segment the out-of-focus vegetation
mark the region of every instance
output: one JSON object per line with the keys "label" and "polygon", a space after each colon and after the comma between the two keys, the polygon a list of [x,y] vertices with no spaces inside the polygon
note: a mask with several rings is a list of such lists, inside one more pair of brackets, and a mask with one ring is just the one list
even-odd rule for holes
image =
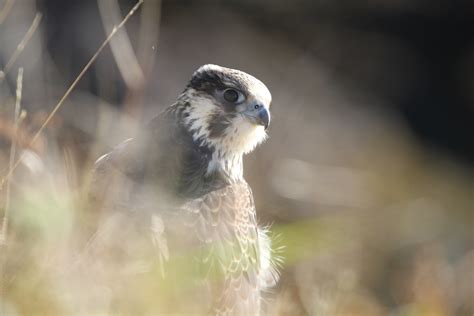
{"label": "out-of-focus vegetation", "polygon": [[[31,141],[55,105],[109,33],[134,4],[130,1],[60,1],[4,0],[0,2],[0,168],[3,180],[0,199],[0,219],[4,220],[0,242],[0,315],[137,314],[151,313],[158,304],[187,304],[166,301],[169,283],[161,278],[161,271],[139,260],[133,266],[119,267],[112,257],[96,254],[98,263],[82,261],[80,246],[89,239],[99,219],[83,200],[94,160],[134,133],[140,125],[172,102],[181,91],[195,68],[206,62],[245,70],[264,81],[273,93],[272,118],[269,140],[246,159],[245,174],[253,189],[261,224],[271,224],[279,246],[284,246],[281,280],[268,296],[266,310],[271,315],[474,315],[473,129],[474,109],[472,105],[474,18],[469,2],[458,1],[437,8],[418,0],[352,1],[246,1],[147,1],[110,43],[33,145]],[[112,272],[122,268],[135,276],[121,293],[112,292]],[[22,159],[11,177],[7,177],[12,165],[21,155]],[[178,258],[177,265],[185,265],[189,258]],[[17,80],[20,66],[23,70],[23,80]],[[130,240],[124,232],[124,246]]]}

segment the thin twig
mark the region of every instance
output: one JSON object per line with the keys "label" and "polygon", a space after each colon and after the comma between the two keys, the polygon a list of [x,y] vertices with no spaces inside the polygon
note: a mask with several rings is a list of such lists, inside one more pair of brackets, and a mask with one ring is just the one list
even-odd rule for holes
{"label": "thin twig", "polygon": [[[44,122],[34,136],[28,146],[31,147],[35,143],[39,136],[45,128],[50,122],[54,116],[62,106],[68,97],[91,66],[99,55],[119,29],[121,29],[128,20],[135,12],[140,6],[144,0],[139,0],[135,5],[118,25],[113,28],[111,32],[104,41],[89,61],[84,67],[54,108],[50,113]],[[18,166],[23,158],[23,153],[18,160],[14,164],[12,169],[9,170],[8,174],[4,177],[0,183],[0,191],[5,181],[14,171]]]}
{"label": "thin twig", "polygon": [[[21,109],[22,88],[23,76],[23,67],[20,67],[18,71],[16,93],[16,98],[14,114],[14,126],[9,161],[9,170],[13,169],[15,159],[16,151],[16,144],[18,127]],[[5,200],[4,213],[0,235],[0,244],[6,244],[7,235],[8,231],[8,225],[10,205],[11,172],[6,181],[6,193]]]}
{"label": "thin twig", "polygon": [[15,1],[16,0],[6,0],[4,5],[0,12],[0,25],[2,24],[8,15],[11,9],[12,8]]}
{"label": "thin twig", "polygon": [[30,27],[18,45],[15,51],[8,61],[4,68],[0,73],[0,82],[5,78],[7,74],[11,69],[18,58],[23,51],[26,45],[29,41],[37,29],[41,20],[42,16],[42,14],[41,13],[37,13]]}
{"label": "thin twig", "polygon": [[[145,80],[142,68],[138,62],[129,37],[125,29],[120,31],[116,34],[115,38],[110,41],[110,47],[121,76],[129,89],[141,88],[143,85]],[[98,6],[104,28],[106,32],[110,32],[113,26],[120,21],[120,8],[117,0],[98,0]]]}
{"label": "thin twig", "polygon": [[[21,66],[18,71],[17,81],[16,96],[15,108],[14,113],[14,133],[12,139],[9,161],[9,169],[13,168],[13,162],[15,161],[16,147],[16,136],[20,119],[20,115],[22,92],[23,72],[23,68]],[[7,178],[6,189],[6,193],[4,211],[4,215],[2,220],[2,224],[0,232],[0,252],[4,252],[3,248],[7,246],[8,226],[9,215],[10,205],[10,196],[11,175]],[[0,297],[4,297],[4,283],[5,275],[4,275],[6,259],[6,255],[5,254],[0,257]],[[0,304],[0,308],[4,308],[2,304]]]}
{"label": "thin twig", "polygon": [[159,0],[146,2],[141,13],[139,35],[138,34],[137,57],[145,74],[145,78],[149,77],[152,70],[156,55],[156,50],[158,49],[158,45],[160,33],[160,28],[162,9],[162,1]]}

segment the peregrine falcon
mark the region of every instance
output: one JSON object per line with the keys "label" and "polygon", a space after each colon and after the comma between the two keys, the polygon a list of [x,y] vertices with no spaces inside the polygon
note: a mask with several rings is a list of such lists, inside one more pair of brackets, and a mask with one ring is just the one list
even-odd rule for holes
{"label": "peregrine falcon", "polygon": [[[276,284],[278,275],[272,256],[270,241],[267,230],[258,225],[252,192],[250,187],[243,177],[243,155],[249,153],[267,138],[266,131],[270,123],[271,93],[261,81],[244,72],[209,64],[198,68],[176,102],[154,119],[135,137],[124,142],[96,162],[90,193],[96,209],[105,210],[109,213],[122,213],[120,224],[104,224],[97,234],[95,243],[109,244],[98,248],[110,247],[111,239],[123,246],[129,239],[126,227],[134,225],[138,217],[141,224],[136,226],[135,233],[151,240],[159,260],[163,277],[181,282],[183,273],[172,267],[173,257],[192,256],[191,263],[198,267],[192,281],[200,286],[199,311],[207,314],[222,315],[258,315],[261,309],[262,292]],[[110,225],[120,227],[121,241],[105,232]]]}

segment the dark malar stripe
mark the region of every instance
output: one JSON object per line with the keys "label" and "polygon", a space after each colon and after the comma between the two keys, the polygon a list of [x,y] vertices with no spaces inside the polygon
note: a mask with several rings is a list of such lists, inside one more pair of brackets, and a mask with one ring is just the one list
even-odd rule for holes
{"label": "dark malar stripe", "polygon": [[210,116],[208,120],[209,136],[211,138],[216,138],[223,137],[226,129],[228,127],[231,125],[231,121],[235,116],[236,115],[232,114],[229,113],[225,115],[223,115],[223,113],[216,112]]}

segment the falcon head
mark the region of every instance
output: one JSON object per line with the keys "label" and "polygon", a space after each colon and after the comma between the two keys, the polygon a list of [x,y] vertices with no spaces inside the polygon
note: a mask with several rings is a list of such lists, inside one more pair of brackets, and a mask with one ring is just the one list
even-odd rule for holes
{"label": "falcon head", "polygon": [[201,67],[195,71],[189,83],[180,98],[181,103],[184,107],[182,111],[183,122],[191,134],[194,140],[202,146],[207,146],[218,152],[223,156],[232,155],[240,155],[250,152],[260,143],[266,139],[266,130],[270,123],[270,113],[271,95],[267,87],[258,79],[244,72],[215,65],[209,64]]}

